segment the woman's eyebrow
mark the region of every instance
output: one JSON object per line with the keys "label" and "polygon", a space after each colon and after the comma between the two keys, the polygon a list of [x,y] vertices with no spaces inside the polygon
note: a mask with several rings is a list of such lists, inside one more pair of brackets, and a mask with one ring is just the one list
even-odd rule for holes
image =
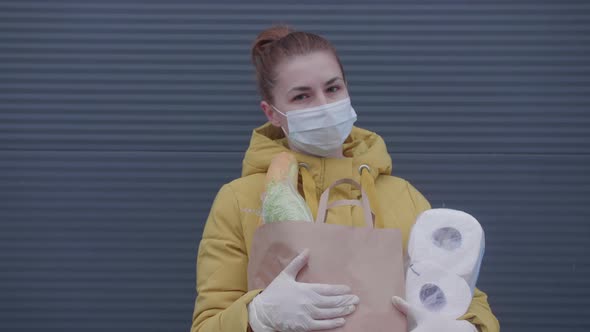
{"label": "woman's eyebrow", "polygon": [[288,93],[295,90],[298,91],[307,91],[311,90],[311,88],[307,86],[298,86],[300,87],[295,87],[289,90]]}
{"label": "woman's eyebrow", "polygon": [[[289,90],[288,93],[289,93],[292,91],[308,91],[312,89],[308,86],[297,86],[299,87],[294,87]],[[342,80],[342,78],[337,76],[331,79],[324,83],[324,85],[329,85],[333,83],[338,80]]]}
{"label": "woman's eyebrow", "polygon": [[325,85],[329,85],[335,82],[335,81],[340,79],[341,81],[341,78],[337,76],[338,77],[335,77],[329,80],[325,83]]}

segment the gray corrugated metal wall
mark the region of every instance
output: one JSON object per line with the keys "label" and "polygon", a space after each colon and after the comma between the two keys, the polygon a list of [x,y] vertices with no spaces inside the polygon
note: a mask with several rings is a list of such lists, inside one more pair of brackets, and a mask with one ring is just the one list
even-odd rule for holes
{"label": "gray corrugated metal wall", "polygon": [[411,180],[435,205],[463,209],[477,216],[487,231],[487,250],[480,281],[505,331],[587,331],[590,327],[590,227],[589,222],[590,166],[590,3],[583,1],[531,1],[509,2],[437,1],[380,3],[336,1],[290,5],[262,1],[242,4],[228,2],[107,0],[103,1],[0,1],[0,330],[5,331],[51,331],[98,330],[185,331],[189,329],[194,297],[194,260],[203,225],[211,203],[220,185],[238,176],[251,130],[263,122],[248,57],[250,44],[257,32],[274,22],[287,22],[300,29],[322,33],[335,43],[345,65],[360,126],[377,131],[385,137],[394,161],[394,174]]}

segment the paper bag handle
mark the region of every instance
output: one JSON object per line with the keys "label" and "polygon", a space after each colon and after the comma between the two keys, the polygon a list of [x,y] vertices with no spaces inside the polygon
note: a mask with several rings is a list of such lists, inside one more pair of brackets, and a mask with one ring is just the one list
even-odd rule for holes
{"label": "paper bag handle", "polygon": [[[373,219],[373,215],[371,211],[370,204],[366,193],[360,184],[352,179],[345,178],[336,181],[329,186],[322,194],[320,198],[316,220],[317,223],[325,223],[328,209],[337,206],[346,206],[355,205],[363,207],[363,212],[365,219],[366,226],[370,228],[374,228]],[[352,185],[361,191],[361,200],[338,200],[328,204],[330,190],[336,186],[345,183]]]}

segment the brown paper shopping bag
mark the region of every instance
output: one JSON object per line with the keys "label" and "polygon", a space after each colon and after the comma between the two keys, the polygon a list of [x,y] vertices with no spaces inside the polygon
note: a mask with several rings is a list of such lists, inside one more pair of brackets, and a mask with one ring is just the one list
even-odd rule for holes
{"label": "brown paper shopping bag", "polygon": [[[306,248],[310,248],[310,256],[308,264],[298,275],[297,280],[301,282],[316,283],[343,284],[351,286],[353,294],[359,295],[360,301],[355,312],[346,318],[346,326],[329,331],[364,332],[406,332],[407,325],[406,318],[391,305],[391,298],[394,294],[404,298],[405,292],[401,232],[397,229],[374,229],[367,195],[358,183],[351,179],[340,179],[333,184],[321,195],[316,223],[290,221],[265,224],[257,229],[253,237],[248,268],[248,286],[250,290],[264,288],[282,271],[295,256]],[[352,227],[325,223],[328,208],[350,204],[363,206],[366,223],[365,227]],[[340,200],[328,204],[329,189],[346,182],[362,190],[361,200]]]}

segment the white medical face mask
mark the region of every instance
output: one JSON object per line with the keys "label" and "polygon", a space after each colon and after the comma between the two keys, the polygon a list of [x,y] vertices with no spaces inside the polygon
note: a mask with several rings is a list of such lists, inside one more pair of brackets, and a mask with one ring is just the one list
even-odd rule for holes
{"label": "white medical face mask", "polygon": [[[324,157],[332,156],[339,150],[351,131],[354,123],[358,118],[351,104],[350,97],[342,100],[332,103],[310,108],[290,111],[285,114],[275,107],[271,105],[275,110],[286,117],[289,130],[288,137],[290,142],[296,149],[309,154]],[[285,129],[281,129],[286,133]]]}

